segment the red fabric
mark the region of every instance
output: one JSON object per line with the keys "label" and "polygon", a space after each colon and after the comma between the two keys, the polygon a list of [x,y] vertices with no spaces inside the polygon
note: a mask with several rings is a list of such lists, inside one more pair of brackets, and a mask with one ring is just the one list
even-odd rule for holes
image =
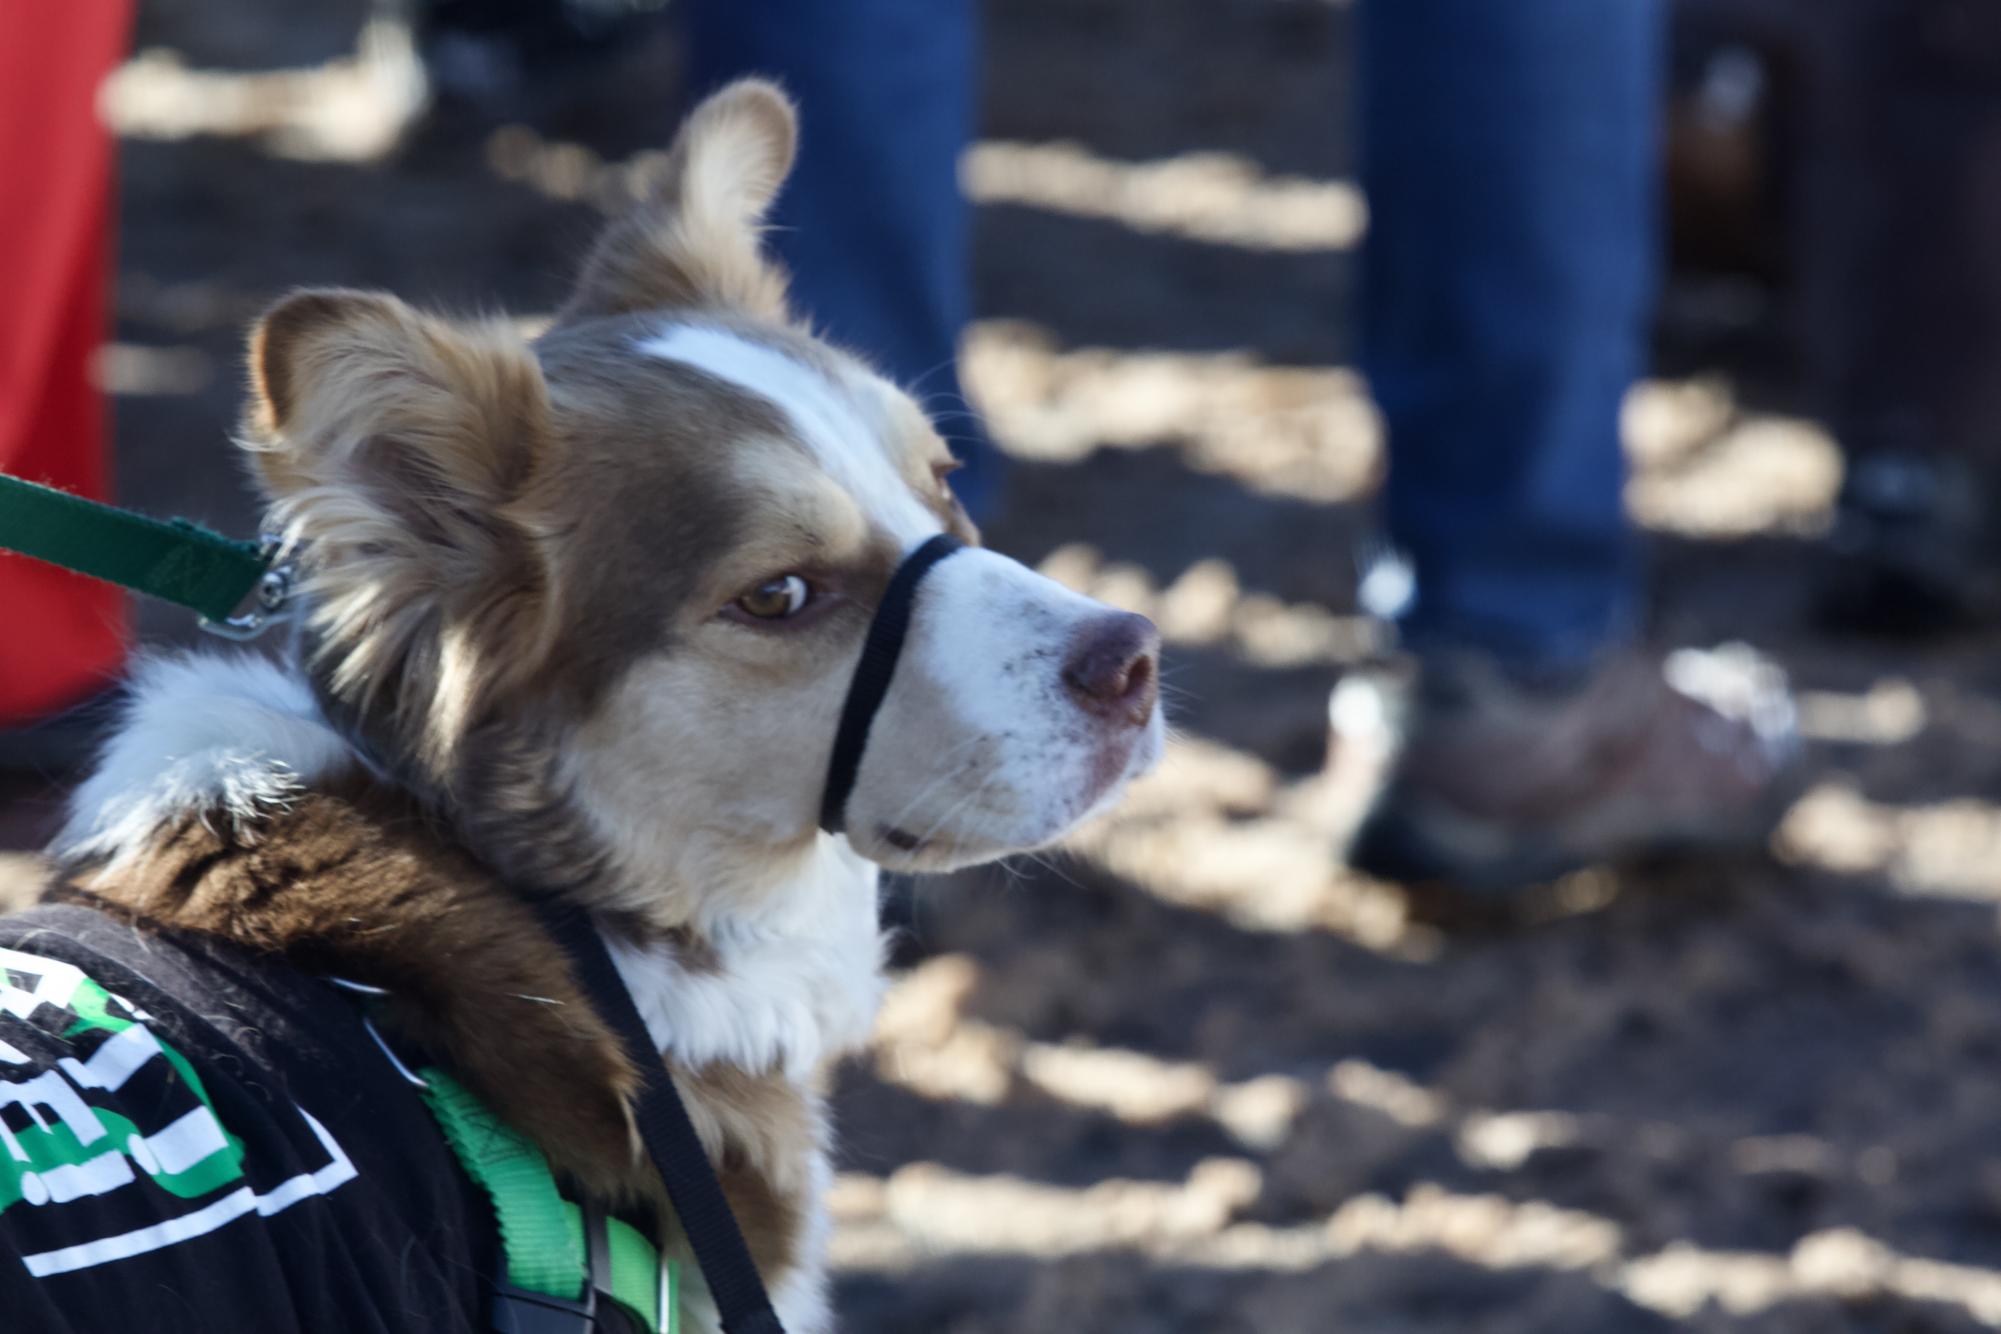
{"label": "red fabric", "polygon": [[[131,0],[33,0],[6,6],[0,17],[0,302],[0,471],[100,499],[109,493],[105,406],[90,377],[90,363],[106,326],[113,146],[96,113],[97,88],[124,53],[131,14]],[[0,726],[33,718],[84,697],[122,666],[129,636],[125,598],[119,590],[22,557],[0,553]]]}

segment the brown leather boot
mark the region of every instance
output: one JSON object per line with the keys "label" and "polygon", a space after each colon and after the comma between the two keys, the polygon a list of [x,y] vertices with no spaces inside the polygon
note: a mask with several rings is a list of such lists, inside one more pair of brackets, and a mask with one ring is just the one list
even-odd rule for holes
{"label": "brown leather boot", "polygon": [[1740,646],[1711,651],[1681,650],[1663,657],[1625,650],[1562,682],[1529,682],[1475,656],[1428,663],[1400,688],[1383,677],[1351,676],[1338,685],[1330,710],[1333,765],[1346,754],[1382,753],[1385,728],[1393,749],[1388,778],[1354,838],[1348,861],[1357,869],[1390,881],[1445,884],[1475,893],[1500,894],[1539,884],[1594,863],[1667,853],[1748,848],[1762,845],[1794,792],[1798,744],[1793,704],[1779,669]]}

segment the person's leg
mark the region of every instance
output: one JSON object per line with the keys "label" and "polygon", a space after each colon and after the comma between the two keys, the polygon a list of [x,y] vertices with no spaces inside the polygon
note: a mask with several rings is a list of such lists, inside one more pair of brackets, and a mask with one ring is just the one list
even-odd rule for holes
{"label": "person's leg", "polygon": [[[1368,0],[1362,11],[1363,176],[1372,212],[1364,266],[1363,359],[1388,427],[1390,536],[1414,559],[1417,595],[1401,627],[1418,665],[1416,694],[1402,708],[1373,698],[1380,685],[1358,675],[1337,686],[1331,717],[1337,749],[1395,756],[1388,780],[1350,848],[1350,864],[1386,878],[1505,892],[1599,860],[1672,849],[1757,845],[1780,811],[1795,738],[1782,676],[1746,651],[1678,654],[1666,663],[1628,641],[1639,598],[1634,545],[1622,504],[1621,400],[1642,369],[1654,283],[1662,17],[1655,0]],[[1390,719],[1402,719],[1399,736],[1379,736]]]}
{"label": "person's leg", "polygon": [[[9,317],[0,324],[0,471],[100,499],[109,487],[103,403],[88,370],[104,330],[113,157],[109,137],[94,112],[98,85],[123,55],[130,12],[128,4],[105,0],[87,5],[29,5],[10,15],[8,39],[0,44],[0,174],[9,184],[0,197],[0,288],[9,294]],[[0,636],[0,730],[30,722],[91,694],[118,671],[125,657],[128,631],[121,591],[18,556],[0,553],[0,602],[7,624]]]}
{"label": "person's leg", "polygon": [[927,404],[966,465],[954,483],[977,520],[993,499],[995,456],[963,398],[956,366],[957,340],[969,316],[968,207],[958,185],[958,160],[973,131],[977,78],[975,16],[971,0],[688,0],[692,87],[697,95],[733,77],[759,73],[778,79],[801,104],[799,161],[775,209],[772,243],[793,276],[794,307],[835,340],[860,352]]}
{"label": "person's leg", "polygon": [[1414,561],[1417,595],[1405,626],[1412,645],[1455,644],[1539,663],[1582,663],[1620,632],[1634,613],[1636,568],[1622,503],[1621,400],[1642,367],[1656,270],[1656,133],[1665,28],[1657,0],[1368,0],[1361,9],[1362,177],[1372,216],[1363,256],[1362,358],[1386,422],[1390,465],[1386,510],[1391,537]]}

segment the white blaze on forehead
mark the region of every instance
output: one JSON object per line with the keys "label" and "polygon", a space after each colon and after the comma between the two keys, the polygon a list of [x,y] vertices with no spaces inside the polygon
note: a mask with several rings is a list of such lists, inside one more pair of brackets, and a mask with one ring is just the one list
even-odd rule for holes
{"label": "white blaze on forehead", "polygon": [[906,550],[943,529],[943,522],[918,499],[885,448],[881,427],[870,423],[850,390],[816,369],[778,349],[724,329],[695,325],[675,325],[637,344],[642,353],[690,366],[765,400],[782,413],[827,474],[856,500],[877,525],[898,539]]}

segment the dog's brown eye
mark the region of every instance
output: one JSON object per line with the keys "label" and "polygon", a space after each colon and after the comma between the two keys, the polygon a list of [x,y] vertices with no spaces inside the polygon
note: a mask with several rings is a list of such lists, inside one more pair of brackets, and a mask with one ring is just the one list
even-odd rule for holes
{"label": "dog's brown eye", "polygon": [[806,606],[811,599],[812,591],[806,580],[797,575],[786,575],[767,582],[738,598],[735,605],[747,614],[760,619],[782,619],[796,614]]}

